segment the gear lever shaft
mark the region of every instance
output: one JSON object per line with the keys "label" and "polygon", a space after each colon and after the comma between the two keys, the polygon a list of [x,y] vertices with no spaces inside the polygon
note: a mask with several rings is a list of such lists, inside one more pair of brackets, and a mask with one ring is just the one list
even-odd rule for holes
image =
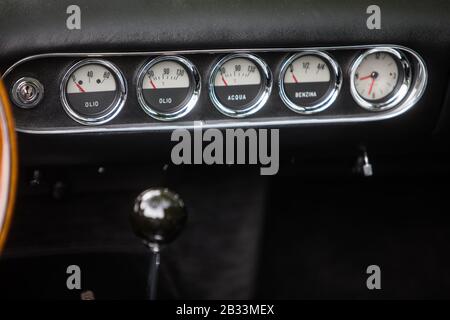
{"label": "gear lever shaft", "polygon": [[187,219],[187,213],[183,201],[176,193],[164,188],[151,188],[143,192],[136,198],[133,211],[130,217],[132,227],[135,233],[152,252],[152,262],[150,265],[148,289],[150,300],[155,300],[160,259],[160,254],[161,246],[169,243],[175,239],[183,229]]}

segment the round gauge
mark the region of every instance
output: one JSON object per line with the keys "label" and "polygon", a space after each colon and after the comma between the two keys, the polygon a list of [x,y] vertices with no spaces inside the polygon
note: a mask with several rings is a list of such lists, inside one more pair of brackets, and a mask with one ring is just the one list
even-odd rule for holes
{"label": "round gauge", "polygon": [[366,109],[373,111],[377,111],[386,110],[394,107],[405,98],[409,89],[411,80],[411,72],[409,63],[406,57],[398,51],[390,48],[376,48],[365,52],[353,63],[351,74],[351,93],[357,103]]}
{"label": "round gauge", "polygon": [[267,100],[271,91],[272,83],[272,78],[271,73],[267,65],[260,59],[254,55],[246,54],[232,54],[219,61],[215,66],[211,74],[209,87],[210,97],[216,108],[222,113],[231,117],[243,117],[255,113],[263,107]]}
{"label": "round gauge", "polygon": [[326,54],[318,51],[308,51],[296,54],[286,60],[283,64],[280,73],[279,85],[280,91],[280,96],[285,104],[293,111],[304,114],[316,113],[325,110],[334,102],[338,95],[342,80],[341,72],[336,62]]}
{"label": "round gauge", "polygon": [[138,100],[141,106],[147,114],[159,120],[166,121],[177,119],[182,117],[189,113],[195,105],[198,99],[200,91],[200,77],[198,72],[194,65],[184,58],[173,56],[163,56],[152,60],[141,68],[138,76],[137,87]]}
{"label": "round gauge", "polygon": [[109,62],[103,60],[93,59],[87,59],[79,62],[72,66],[66,73],[61,84],[61,98],[62,104],[67,114],[74,120],[82,124],[89,125],[96,125],[105,123],[111,120],[119,113],[125,102],[126,96],[126,83],[122,74],[119,69]]}

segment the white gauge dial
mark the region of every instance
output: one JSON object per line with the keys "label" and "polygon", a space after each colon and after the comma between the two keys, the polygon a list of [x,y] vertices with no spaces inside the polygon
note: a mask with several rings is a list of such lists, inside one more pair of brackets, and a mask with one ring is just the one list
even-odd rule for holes
{"label": "white gauge dial", "polygon": [[308,52],[301,52],[293,55],[284,62],[281,69],[279,82],[280,90],[280,96],[287,107],[296,112],[304,114],[309,114],[319,112],[324,110],[330,106],[336,98],[339,92],[341,80],[341,75],[340,70],[337,64],[328,54],[318,51],[310,51]]}
{"label": "white gauge dial", "polygon": [[244,58],[235,58],[229,60],[222,64],[219,70],[216,74],[214,82],[214,85],[219,87],[253,85],[260,85],[261,81],[261,76],[258,68],[254,62],[248,59]]}
{"label": "white gauge dial", "polygon": [[354,85],[357,93],[364,99],[368,101],[376,101],[384,99],[394,93],[397,87],[401,75],[400,73],[398,64],[392,55],[387,52],[375,52],[366,56],[360,63],[356,69],[354,76]]}
{"label": "white gauge dial", "polygon": [[161,56],[150,61],[142,67],[138,77],[137,88],[138,101],[145,112],[149,115],[159,120],[166,121],[173,120],[182,117],[190,112],[197,102],[200,90],[200,78],[197,70],[193,64],[183,57],[175,56]]}
{"label": "white gauge dial", "polygon": [[300,57],[292,62],[288,67],[285,73],[284,78],[284,83],[307,83],[324,82],[328,83],[330,80],[330,71],[328,66],[326,62],[320,57],[313,55],[306,55]]}
{"label": "white gauge dial", "polygon": [[155,90],[159,89],[176,88],[188,88],[190,85],[190,81],[189,76],[185,68],[178,62],[169,60],[165,60],[155,64],[149,68],[145,75],[144,80],[142,86],[143,89],[151,89]]}
{"label": "white gauge dial", "polygon": [[89,64],[81,67],[76,70],[72,73],[68,82],[66,90],[68,94],[81,93],[99,92],[116,91],[117,86],[115,78],[109,69],[102,65],[96,64]]}
{"label": "white gauge dial", "polygon": [[271,73],[268,67],[263,60],[253,55],[243,53],[241,54],[233,54],[225,57],[217,63],[212,72],[210,78],[210,98],[217,109],[222,113],[228,116],[235,117],[243,117],[249,115],[258,111],[265,103],[271,90],[272,82]]}
{"label": "white gauge dial", "polygon": [[126,97],[126,83],[124,77],[118,68],[110,62],[99,59],[85,59],[73,65],[66,73],[61,84],[61,99],[63,107],[69,116],[76,121],[88,125],[95,125],[105,123],[115,117],[120,111],[124,104]]}

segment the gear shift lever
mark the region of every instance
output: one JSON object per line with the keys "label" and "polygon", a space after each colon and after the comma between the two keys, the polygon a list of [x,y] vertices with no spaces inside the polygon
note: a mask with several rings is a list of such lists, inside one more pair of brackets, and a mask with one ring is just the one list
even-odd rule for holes
{"label": "gear shift lever", "polygon": [[136,235],[143,240],[144,244],[152,251],[152,262],[150,266],[148,289],[150,300],[155,300],[159,266],[160,262],[160,252],[161,246],[169,243],[175,239],[182,230],[186,222],[187,216],[183,201],[176,193],[164,188],[151,188],[141,193],[135,200],[134,209],[130,217],[132,227]]}

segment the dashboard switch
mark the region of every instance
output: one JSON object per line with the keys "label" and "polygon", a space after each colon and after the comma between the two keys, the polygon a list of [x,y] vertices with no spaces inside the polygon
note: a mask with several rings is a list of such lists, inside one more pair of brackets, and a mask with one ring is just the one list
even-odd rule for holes
{"label": "dashboard switch", "polygon": [[356,172],[363,175],[365,177],[369,177],[373,176],[373,168],[367,152],[364,148],[361,155],[357,158],[356,168]]}

